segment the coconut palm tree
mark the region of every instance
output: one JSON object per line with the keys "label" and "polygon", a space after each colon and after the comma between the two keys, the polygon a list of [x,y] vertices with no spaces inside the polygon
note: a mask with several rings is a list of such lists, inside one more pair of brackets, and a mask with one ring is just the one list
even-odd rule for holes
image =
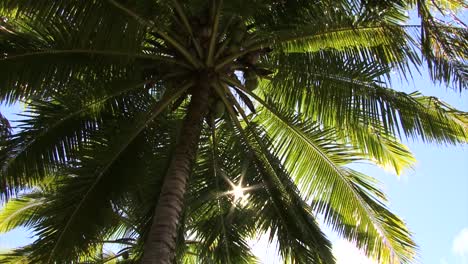
{"label": "coconut palm tree", "polygon": [[[292,263],[334,263],[330,243],[321,231],[316,220],[318,214],[339,234],[382,263],[408,263],[415,259],[415,245],[403,221],[389,211],[374,178],[352,169],[349,164],[363,160],[399,171],[411,166],[414,158],[398,137],[417,137],[429,142],[456,144],[467,142],[467,115],[434,98],[417,93],[408,94],[390,89],[390,72],[395,71],[403,78],[410,78],[411,70],[426,61],[433,81],[446,83],[461,91],[466,89],[466,29],[436,20],[425,1],[384,1],[228,0],[159,1],[153,0],[51,1],[1,0],[0,46],[3,55],[0,61],[0,97],[4,103],[25,102],[27,109],[16,133],[8,137],[2,148],[1,192],[7,203],[0,214],[0,232],[22,225],[31,228],[37,238],[33,243],[10,254],[9,261],[17,257],[36,263],[107,261],[117,259],[147,263],[197,262],[206,263],[248,263],[255,261],[247,242],[250,237],[266,234],[277,240],[282,258]],[[408,26],[406,11],[416,7],[422,24]],[[122,245],[122,250],[114,256],[104,254],[103,247],[114,243]]]}

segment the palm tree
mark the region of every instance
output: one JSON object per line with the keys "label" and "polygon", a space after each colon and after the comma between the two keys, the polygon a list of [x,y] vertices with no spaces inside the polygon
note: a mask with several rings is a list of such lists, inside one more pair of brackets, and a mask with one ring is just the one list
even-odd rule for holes
{"label": "palm tree", "polygon": [[[267,233],[278,241],[282,258],[293,263],[334,263],[330,244],[315,220],[320,214],[334,230],[382,263],[408,263],[414,259],[416,246],[403,222],[384,206],[385,197],[372,178],[347,166],[358,159],[393,168],[397,172],[412,165],[414,158],[397,137],[419,137],[428,142],[459,144],[467,141],[467,115],[432,97],[395,91],[389,87],[390,72],[396,71],[406,79],[412,67],[427,62],[433,81],[452,85],[461,91],[466,89],[466,28],[445,24],[435,18],[424,1],[374,1],[236,0],[150,1],[114,0],[90,1],[3,0],[0,4],[0,46],[3,55],[0,61],[0,98],[7,103],[22,101],[28,106],[18,132],[8,137],[2,148],[1,193],[8,202],[0,215],[0,232],[22,225],[31,228],[38,239],[8,256],[11,261],[15,256],[36,263],[101,261],[119,258],[147,263],[170,263],[174,261],[212,263],[249,263],[255,260],[247,244],[247,238]],[[415,7],[421,19],[421,25],[403,25],[408,18],[405,12]],[[104,256],[103,246],[117,242],[124,246],[118,255]]]}

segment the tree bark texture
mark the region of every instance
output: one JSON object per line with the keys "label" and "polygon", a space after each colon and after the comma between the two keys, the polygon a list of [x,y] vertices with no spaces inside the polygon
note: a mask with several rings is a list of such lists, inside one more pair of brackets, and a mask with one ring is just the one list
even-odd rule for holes
{"label": "tree bark texture", "polygon": [[152,225],[145,244],[143,257],[141,263],[148,264],[167,264],[172,263],[175,257],[177,229],[184,205],[184,196],[186,189],[188,180],[196,155],[200,136],[202,129],[204,116],[208,109],[209,86],[206,83],[198,86],[192,94],[191,100],[182,128],[179,141],[168,169],[154,214]]}

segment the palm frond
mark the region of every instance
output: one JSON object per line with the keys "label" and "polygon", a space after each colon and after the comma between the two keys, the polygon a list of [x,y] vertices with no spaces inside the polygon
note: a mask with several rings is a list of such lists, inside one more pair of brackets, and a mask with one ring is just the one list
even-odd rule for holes
{"label": "palm frond", "polygon": [[[193,84],[188,84],[174,94],[165,98],[155,106],[152,113],[144,115],[141,119],[136,119],[134,123],[126,124],[117,124],[122,128],[128,129],[128,133],[123,131],[113,142],[102,141],[95,139],[91,141],[92,145],[90,152],[95,154],[100,149],[103,153],[97,156],[106,157],[102,160],[91,158],[84,153],[79,162],[84,164],[78,167],[76,172],[70,173],[83,176],[75,178],[73,177],[66,181],[60,195],[54,199],[58,206],[63,206],[63,204],[71,204],[75,205],[67,210],[68,214],[60,222],[64,225],[55,230],[55,225],[49,226],[45,223],[45,228],[40,231],[42,237],[43,245],[39,254],[41,258],[46,256],[49,261],[66,254],[64,245],[68,239],[64,240],[66,236],[73,233],[73,224],[77,223],[77,217],[83,213],[83,207],[92,205],[95,209],[94,212],[98,211],[103,214],[103,219],[112,215],[112,206],[105,199],[101,199],[99,204],[95,196],[98,194],[104,196],[102,192],[98,192],[103,186],[112,187],[108,189],[108,193],[117,191],[114,187],[123,185],[114,185],[116,179],[109,177],[111,170],[121,157],[146,128],[171,102]],[[77,195],[75,196],[69,195],[73,189]],[[95,229],[97,225],[89,225],[89,229]],[[68,252],[73,251],[73,248],[68,248]],[[123,139],[118,137],[123,135]],[[44,251],[49,253],[44,255]],[[68,198],[72,201],[67,202]],[[52,217],[51,221],[55,222]]]}
{"label": "palm frond", "polygon": [[[414,244],[405,226],[401,223],[397,225],[384,225],[380,220],[380,211],[372,211],[368,208],[374,206],[362,198],[355,189],[355,182],[361,179],[344,166],[352,161],[360,154],[354,153],[353,149],[346,146],[337,144],[332,134],[328,131],[289,119],[278,120],[278,116],[269,114],[270,120],[259,120],[265,127],[267,133],[272,139],[272,149],[283,163],[286,169],[297,183],[302,193],[309,199],[323,200],[329,203],[336,200],[336,204],[326,207],[335,209],[340,216],[329,218],[328,210],[324,207],[314,207],[320,213],[324,213],[326,221],[330,221],[336,227],[347,217],[356,220],[348,225],[346,231],[339,232],[347,238],[357,242],[358,246],[365,249],[366,253],[384,263],[392,263],[396,261],[407,262],[412,260],[414,256]],[[366,238],[358,237],[356,233],[362,233]],[[347,201],[344,207],[343,201]]]}
{"label": "palm frond", "polygon": [[[351,63],[347,66],[336,68],[309,68],[299,60],[297,66],[292,66],[290,71],[285,66],[285,71],[277,74],[271,82],[264,81],[263,87],[272,99],[280,103],[297,108],[299,112],[328,126],[336,126],[344,128],[348,125],[359,124],[370,126],[376,130],[384,128],[384,133],[399,134],[414,138],[418,137],[431,142],[456,144],[462,142],[466,142],[467,136],[464,121],[466,113],[456,110],[452,107],[431,97],[426,97],[417,92],[409,94],[399,92],[378,84],[378,76],[385,73],[385,69],[381,69],[368,65],[368,69],[362,67],[361,63],[356,64]],[[358,69],[368,70],[368,78],[364,75],[356,76]]]}
{"label": "palm frond", "polygon": [[41,197],[40,193],[30,193],[32,194],[22,195],[21,197],[10,200],[3,205],[0,211],[0,233],[4,233],[21,226],[31,226],[38,220],[34,217],[39,207],[43,206],[46,200]]}
{"label": "palm frond", "polygon": [[[187,211],[190,220],[186,230],[199,242],[199,247],[191,247],[198,256],[199,261],[210,263],[256,263],[256,259],[250,251],[247,240],[255,233],[254,212],[246,208],[236,208],[232,195],[228,194],[232,191],[232,182],[238,182],[241,177],[238,157],[227,158],[232,150],[226,145],[230,143],[223,131],[224,124],[220,124],[218,128],[206,129],[208,137],[204,137],[201,144],[193,177],[190,182],[191,187],[187,196],[189,207]],[[218,130],[221,134],[213,132]],[[253,217],[245,217],[249,214]]]}
{"label": "palm frond", "polygon": [[[110,81],[125,77],[131,79],[141,78],[141,70],[137,67],[143,67],[150,62],[171,64],[175,61],[171,57],[158,54],[143,53],[141,45],[133,48],[112,47],[100,45],[98,40],[91,39],[87,42],[80,42],[76,38],[83,38],[82,32],[70,23],[57,22],[63,28],[50,28],[50,25],[44,25],[45,28],[36,27],[32,30],[23,25],[4,31],[0,31],[0,46],[5,53],[0,62],[2,81],[1,99],[10,102],[32,96],[46,95],[55,89],[65,88],[70,84],[70,80],[79,79],[89,81],[99,75],[100,81]],[[134,42],[140,45],[143,39],[140,35]]]}
{"label": "palm frond", "polygon": [[436,18],[430,10],[430,4],[423,1],[417,0],[410,3],[415,6],[421,21],[420,32],[412,32],[419,40],[420,44],[420,50],[422,55],[426,61],[429,71],[432,80],[448,84],[454,84],[461,91],[468,88],[467,84],[468,76],[468,70],[466,64],[468,45],[466,41],[468,34],[466,27],[463,28],[455,27]]}
{"label": "palm frond", "polygon": [[[102,121],[102,116],[110,114],[114,111],[121,110],[131,105],[142,104],[142,98],[137,97],[122,99],[122,95],[135,89],[135,83],[121,81],[117,83],[112,82],[103,86],[96,86],[88,90],[78,84],[81,89],[77,92],[65,93],[56,93],[53,97],[46,100],[36,99],[28,103],[27,113],[22,114],[23,118],[18,127],[20,131],[7,139],[2,150],[2,158],[4,162],[2,172],[4,183],[8,183],[8,187],[12,192],[24,185],[30,185],[35,179],[39,179],[55,166],[63,165],[74,159],[74,154],[86,141],[91,132],[97,130]],[[101,96],[91,91],[95,88],[99,89]],[[7,196],[9,191],[5,191],[6,186],[2,186]],[[76,98],[78,92],[82,95]],[[71,96],[76,99],[70,100]],[[30,178],[31,182],[24,177]],[[142,84],[136,87],[141,88]]]}
{"label": "palm frond", "polygon": [[0,139],[3,140],[5,140],[3,139],[11,134],[11,126],[9,120],[4,116],[0,113]]}
{"label": "palm frond", "polygon": [[[246,241],[265,233],[278,242],[278,249],[286,263],[335,263],[330,242],[321,231],[316,219],[319,214],[340,235],[354,243],[368,255],[383,264],[408,263],[414,260],[416,247],[404,222],[385,207],[386,198],[374,178],[350,169],[352,162],[363,161],[391,167],[398,173],[413,164],[414,157],[398,138],[420,138],[428,142],[460,144],[468,142],[468,115],[435,98],[416,93],[407,94],[391,89],[391,73],[396,71],[405,79],[410,79],[415,68],[427,62],[432,80],[466,88],[466,30],[435,19],[429,4],[421,0],[402,1],[398,0],[367,1],[247,0],[228,1],[216,0],[151,0],[53,1],[5,0],[0,2],[0,99],[3,103],[25,102],[27,109],[19,126],[10,133],[7,122],[0,114],[0,162],[0,193],[7,199],[14,196],[0,213],[0,232],[19,226],[31,228],[37,239],[30,245],[11,252],[0,261],[21,262],[132,263],[141,261],[154,225],[162,227],[164,215],[154,216],[161,194],[169,193],[162,183],[179,169],[172,156],[198,152],[193,167],[182,166],[188,185],[182,184],[177,189],[187,188],[174,233],[177,263],[257,263]],[[199,98],[200,87],[208,88],[204,114],[194,126],[202,129],[198,145],[187,151],[176,148],[184,144],[183,117],[191,115],[196,107],[186,107],[191,98]],[[414,5],[417,9],[422,25],[407,25],[409,18],[405,13]],[[110,244],[119,250],[107,251]]]}
{"label": "palm frond", "polygon": [[[260,113],[259,119],[271,117],[276,118],[276,120],[285,124],[287,129],[296,132],[294,127],[288,127],[289,120],[293,120],[301,126],[295,129],[307,128],[307,132],[316,129],[319,131],[330,131],[334,140],[344,145],[353,146],[349,149],[352,150],[351,154],[362,159],[365,158],[386,168],[391,166],[398,175],[402,170],[411,166],[415,160],[408,148],[402,144],[383,128],[377,125],[369,126],[366,122],[358,123],[353,123],[353,131],[343,130],[337,130],[322,123],[313,122],[304,115],[291,113],[284,115],[284,108],[279,107],[268,97],[264,100],[252,92],[247,90],[239,83],[231,79],[226,79],[227,82],[233,85],[242,93],[246,93],[262,106],[265,109]],[[269,122],[266,122],[267,127]]]}
{"label": "palm frond", "polygon": [[325,218],[325,222],[330,225],[336,232],[354,243],[365,251],[368,256],[379,261],[379,263],[411,263],[415,260],[415,256],[417,247],[403,221],[387,209],[382,200],[385,201],[385,197],[381,191],[376,187],[376,180],[368,176],[350,169],[344,169],[343,171],[347,178],[349,191],[353,192],[354,199],[362,204],[353,209],[349,205],[345,206],[338,200],[343,198],[342,190],[339,184],[335,184],[334,188],[318,197],[314,198],[312,205],[315,211],[323,214]]}
{"label": "palm frond", "polygon": [[334,49],[339,50],[357,48],[368,48],[372,47],[383,46],[391,53],[391,46],[396,44],[395,36],[402,35],[400,28],[381,25],[358,26],[354,26],[346,28],[339,28],[321,29],[317,32],[315,27],[308,30],[300,28],[293,31],[277,32],[272,34],[278,38],[277,42],[282,46],[282,51],[287,52],[316,52],[321,50]]}
{"label": "palm frond", "polygon": [[[263,171],[262,180],[267,189],[267,193],[271,200],[272,211],[276,213],[276,218],[268,218],[277,220],[276,226],[273,224],[263,226],[276,227],[273,233],[280,238],[280,250],[284,257],[290,257],[298,261],[325,263],[333,263],[334,259],[330,251],[330,246],[327,240],[319,230],[311,216],[303,209],[295,209],[301,206],[303,202],[290,194],[282,182],[275,165],[271,161],[267,149],[259,136],[259,130],[255,131],[251,124],[247,124],[245,129],[237,119],[233,109],[227,107],[236,128],[239,131],[241,140],[245,141],[247,149],[254,155],[259,170]],[[291,223],[288,219],[300,220],[302,217],[305,221]],[[294,208],[286,212],[280,211],[288,208]]]}
{"label": "palm frond", "polygon": [[[250,199],[254,204],[256,199],[259,212],[257,224],[262,231],[270,233],[270,239],[277,238],[279,245],[279,249],[284,259],[289,259],[295,262],[334,263],[334,259],[330,252],[330,242],[325,238],[313,216],[311,210],[299,195],[299,191],[291,181],[290,176],[285,170],[281,168],[279,161],[270,154],[264,159],[256,160],[257,168],[262,182],[265,187],[264,195],[270,200],[266,203],[262,202],[261,195],[260,191],[253,193]],[[265,147],[262,148],[263,154],[267,151]]]}

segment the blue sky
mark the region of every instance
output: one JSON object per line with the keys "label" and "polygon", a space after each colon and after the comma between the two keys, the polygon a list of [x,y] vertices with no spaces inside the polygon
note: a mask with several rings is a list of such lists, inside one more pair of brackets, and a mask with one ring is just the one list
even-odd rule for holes
{"label": "blue sky", "polygon": [[[406,172],[399,178],[381,172],[370,167],[366,172],[375,175],[383,182],[390,201],[390,207],[406,220],[407,224],[415,234],[415,240],[420,247],[421,263],[430,264],[468,264],[468,250],[464,252],[455,252],[458,245],[453,246],[457,236],[464,234],[463,230],[468,227],[468,146],[441,146],[424,144],[420,141],[409,141],[405,142],[416,156],[417,162],[414,169]],[[428,95],[433,95],[438,97],[461,110],[468,111],[468,95],[464,93],[459,93],[441,86],[435,86],[426,78],[415,76],[414,83],[409,85],[401,84],[402,90],[407,91],[419,90]],[[468,246],[468,238],[464,243]]]}

